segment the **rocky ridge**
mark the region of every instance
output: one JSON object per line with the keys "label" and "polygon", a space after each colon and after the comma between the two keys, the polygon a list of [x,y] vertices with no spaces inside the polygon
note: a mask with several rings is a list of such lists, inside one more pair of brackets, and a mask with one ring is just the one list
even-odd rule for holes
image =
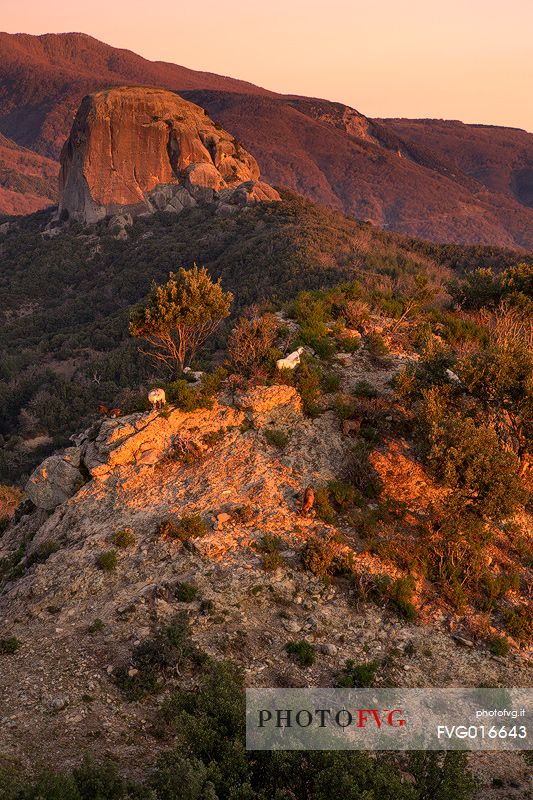
{"label": "rocky ridge", "polygon": [[119,213],[137,214],[164,211],[179,214],[184,208],[216,201],[218,213],[231,213],[253,202],[280,200],[279,195],[273,188],[261,181],[258,163],[232,136],[211,120],[203,109],[171,92],[161,89],[124,87],[98,92],[83,99],[61,154],[59,221],[71,219],[91,224]]}
{"label": "rocky ridge", "polygon": [[[306,484],[320,485],[341,473],[351,443],[335,413],[327,410],[314,420],[302,415],[298,393],[290,386],[255,387],[241,394],[221,393],[212,408],[187,413],[174,408],[99,421],[36,470],[27,489],[34,506],[24,505],[0,541],[0,556],[8,558],[25,547],[21,568],[5,583],[0,598],[0,635],[17,637],[22,645],[14,655],[3,658],[2,752],[27,759],[43,756],[38,743],[52,733],[64,765],[77,763],[80,751],[113,752],[132,767],[159,746],[151,734],[158,699],[126,704],[112,677],[134,647],[185,609],[194,641],[212,656],[236,660],[246,668],[248,685],[331,685],[347,658],[381,663],[378,684],[403,686],[506,685],[511,667],[514,685],[527,685],[531,674],[526,653],[515,648],[506,660],[494,656],[457,624],[457,618],[421,587],[418,620],[410,624],[383,606],[361,601],[342,580],[329,584],[302,568],[301,553],[307,541],[331,540],[339,551],[352,550],[360,576],[396,571],[360,545],[349,533],[312,515],[299,515],[301,493]],[[402,442],[392,439],[395,423],[391,417],[385,446],[375,451],[372,463],[395,500],[407,500],[414,516],[423,515],[439,491]],[[406,361],[401,350],[377,368],[363,352],[336,355],[336,369],[346,389],[364,377],[385,394],[390,376]],[[199,514],[207,526],[206,535],[181,543],[161,534],[161,521]],[[318,656],[313,667],[304,670],[286,658],[285,643],[302,638],[314,644]],[[274,570],[264,570],[259,546],[265,533],[280,539],[282,564]],[[126,548],[116,548],[117,567],[108,573],[98,566],[100,556],[114,548],[114,536],[127,529],[134,537]],[[183,583],[196,586],[199,595],[189,603],[178,599],[177,587]],[[283,431],[289,442],[281,451],[270,443],[270,430]],[[515,776],[524,773],[520,757],[508,755],[508,771]],[[182,460],[184,441],[195,458]]]}

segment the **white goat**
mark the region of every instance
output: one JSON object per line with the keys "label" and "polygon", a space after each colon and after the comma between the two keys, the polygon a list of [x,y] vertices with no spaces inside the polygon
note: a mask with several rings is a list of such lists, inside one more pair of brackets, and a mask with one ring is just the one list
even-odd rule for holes
{"label": "white goat", "polygon": [[166,401],[166,397],[165,392],[162,388],[157,388],[150,391],[148,395],[148,399],[151,404],[153,409],[161,408],[165,405]]}
{"label": "white goat", "polygon": [[290,354],[284,358],[280,359],[276,361],[276,367],[281,370],[282,369],[293,369],[300,364],[300,357],[304,351],[304,347],[299,347],[298,349]]}

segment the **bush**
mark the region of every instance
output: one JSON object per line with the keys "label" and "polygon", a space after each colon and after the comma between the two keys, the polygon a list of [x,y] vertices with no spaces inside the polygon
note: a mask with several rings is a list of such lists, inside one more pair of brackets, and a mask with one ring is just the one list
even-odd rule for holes
{"label": "bush", "polygon": [[344,688],[365,688],[373,686],[375,677],[379,667],[378,662],[374,661],[357,664],[350,658],[346,662],[344,667],[337,680],[337,686]]}
{"label": "bush", "polygon": [[263,553],[263,568],[268,571],[273,571],[284,565],[284,560],[280,552],[280,551],[283,546],[283,540],[279,537],[267,533],[263,535],[262,539],[258,542],[255,543],[255,547],[259,552]]}
{"label": "bush", "polygon": [[303,566],[315,575],[326,581],[330,579],[337,565],[337,549],[335,546],[336,541],[332,536],[324,539],[313,539],[308,541],[305,545],[302,551],[302,560]]}
{"label": "bush", "polygon": [[304,640],[299,640],[301,641],[287,643],[286,648],[287,653],[294,658],[295,661],[302,667],[309,667],[313,665],[315,661],[315,649],[311,644]]}
{"label": "bush", "polygon": [[396,579],[391,585],[389,591],[389,597],[392,604],[408,621],[413,621],[417,615],[416,609],[412,601],[416,585],[414,579],[410,576]]}
{"label": "bush", "polygon": [[284,449],[288,443],[290,437],[284,432],[282,430],[270,428],[265,428],[263,432],[268,443],[275,447],[279,449]]}
{"label": "bush", "polygon": [[506,629],[511,636],[519,642],[530,642],[533,635],[533,620],[530,613],[530,609],[523,607],[518,609],[509,609],[504,612],[504,622]]}
{"label": "bush", "polygon": [[385,356],[389,353],[388,347],[383,338],[380,334],[372,333],[366,337],[366,345],[369,352],[373,357],[380,358]]}
{"label": "bush", "polygon": [[178,525],[178,538],[182,541],[193,538],[201,538],[207,535],[208,529],[206,524],[200,515],[190,515],[182,517]]}
{"label": "bush", "polygon": [[93,634],[101,631],[105,628],[105,624],[101,619],[97,618],[87,627],[87,632],[92,635]]}
{"label": "bush", "polygon": [[117,566],[118,562],[117,554],[115,550],[109,550],[99,555],[96,560],[96,566],[103,571],[107,572],[111,572],[115,570]]}
{"label": "bush", "polygon": [[297,387],[302,401],[302,405],[304,412],[307,416],[314,417],[318,416],[321,412],[318,402],[320,397],[321,389],[321,376],[319,370],[306,362],[302,362],[298,371],[297,382]]}
{"label": "bush", "polygon": [[495,432],[478,424],[471,419],[454,416],[448,416],[434,429],[429,460],[438,479],[453,490],[456,497],[479,514],[496,521],[511,515],[524,500],[526,496],[520,480],[517,459],[510,453],[502,450],[501,444]]}
{"label": "bush", "polygon": [[181,602],[190,603],[197,599],[199,592],[198,588],[194,585],[183,582],[179,582],[177,586],[175,592],[176,599]]}
{"label": "bush", "polygon": [[129,700],[138,700],[146,695],[156,692],[161,688],[163,675],[168,670],[178,668],[181,663],[196,656],[198,652],[190,640],[186,617],[182,615],[161,630],[151,639],[146,640],[135,647],[132,652],[130,665],[125,665],[117,669],[115,673],[115,681],[117,685]]}
{"label": "bush", "polygon": [[234,508],[231,512],[231,515],[234,520],[242,524],[246,524],[252,521],[256,514],[256,511],[252,505],[247,504],[242,506]]}
{"label": "bush", "polygon": [[166,519],[161,521],[158,526],[158,533],[161,537],[182,542],[192,538],[201,538],[208,534],[208,529],[206,524],[200,515],[186,515],[177,523],[171,519]]}
{"label": "bush", "polygon": [[348,300],[344,306],[343,311],[343,315],[348,326],[356,329],[363,325],[370,318],[370,310],[368,304],[361,300]]}
{"label": "bush", "polygon": [[200,409],[211,409],[213,406],[214,398],[220,389],[223,381],[227,373],[223,370],[217,370],[216,372],[203,374],[199,384],[191,385],[185,378],[180,378],[164,386],[167,402],[176,406],[183,411],[190,412]]}
{"label": "bush", "polygon": [[274,343],[278,329],[278,320],[271,314],[266,314],[262,316],[257,316],[257,309],[252,309],[251,316],[244,316],[240,318],[230,334],[228,341],[228,353],[230,362],[233,369],[240,374],[250,376],[267,361]]}
{"label": "bush", "polygon": [[510,652],[510,647],[509,643],[506,638],[502,637],[497,637],[492,640],[490,647],[490,652],[494,655],[502,657],[506,656]]}
{"label": "bush", "polygon": [[124,549],[134,545],[136,541],[136,537],[132,528],[126,528],[118,531],[113,535],[112,540],[114,545],[119,548]]}
{"label": "bush", "polygon": [[0,639],[0,654],[4,655],[13,654],[21,647],[21,643],[16,637],[12,636],[7,638]]}
{"label": "bush", "polygon": [[26,567],[28,568],[35,564],[39,564],[43,563],[52,555],[60,550],[60,546],[54,539],[40,543],[26,559]]}
{"label": "bush", "polygon": [[330,495],[327,487],[318,487],[315,492],[315,496],[314,507],[316,515],[321,519],[329,524],[334,522],[336,514],[330,500]]}
{"label": "bush", "polygon": [[369,499],[377,499],[383,490],[383,484],[379,475],[370,462],[370,456],[373,451],[371,445],[365,442],[358,442],[352,451],[350,459],[346,468],[346,476],[349,481],[356,490]]}

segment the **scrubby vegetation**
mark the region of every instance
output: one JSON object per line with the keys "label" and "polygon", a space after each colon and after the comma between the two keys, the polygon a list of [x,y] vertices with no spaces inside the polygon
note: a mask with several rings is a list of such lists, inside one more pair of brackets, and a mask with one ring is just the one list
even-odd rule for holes
{"label": "scrubby vegetation", "polygon": [[[193,689],[179,688],[163,701],[159,713],[159,737],[171,743],[146,770],[146,777],[136,782],[122,776],[120,768],[110,761],[99,764],[87,758],[69,775],[46,771],[31,778],[17,764],[7,760],[0,762],[0,793],[7,798],[39,798],[43,800],[94,800],[97,796],[101,800],[175,800],[186,797],[190,800],[235,800],[241,798],[256,800],[285,796],[300,800],[326,800],[334,794],[347,794],[352,799],[377,796],[386,800],[447,800],[452,796],[457,800],[472,800],[479,783],[468,769],[465,753],[413,753],[406,756],[384,755],[374,758],[363,752],[252,752],[245,749],[245,711],[244,678],[241,669],[232,663],[202,658],[188,640],[186,627],[179,621],[165,629],[154,639],[140,645],[131,656],[138,672],[131,677],[122,671],[117,674],[117,682],[133,701],[139,701],[147,692],[157,690],[162,676],[177,664],[195,671],[197,686]],[[372,665],[362,665],[360,672],[366,682]]]}
{"label": "scrubby vegetation", "polygon": [[207,525],[200,515],[197,514],[193,515],[185,515],[177,522],[172,519],[168,519],[162,520],[158,527],[158,533],[160,537],[182,542],[192,538],[201,538],[208,534],[208,530]]}
{"label": "scrubby vegetation", "polygon": [[[128,312],[148,295],[152,283],[161,284],[172,270],[204,264],[213,279],[222,278],[224,290],[234,292],[236,314],[253,304],[280,304],[293,298],[300,290],[311,291],[359,278],[368,288],[352,283],[340,293],[329,294],[326,301],[345,326],[362,327],[370,310],[378,308],[399,320],[412,304],[416,275],[428,275],[431,285],[449,276],[449,270],[464,271],[482,264],[497,271],[517,263],[516,254],[491,248],[428,245],[351,221],[287,193],[282,203],[254,207],[245,215],[223,219],[201,209],[189,209],[179,216],[159,214],[149,218],[137,217],[127,241],[115,241],[104,222],[92,229],[73,224],[68,233],[47,240],[40,235],[50,212],[41,212],[18,220],[2,238],[0,257],[0,289],[3,298],[2,343],[0,347],[0,434],[3,438],[0,459],[0,480],[12,482],[22,477],[49,452],[68,443],[68,436],[94,421],[100,402],[120,407],[124,413],[144,407],[147,388],[161,377],[137,351],[137,344],[128,336]],[[246,375],[271,369],[273,324],[251,312],[233,336],[230,354],[235,369]],[[294,310],[304,321],[302,336],[321,358],[329,356],[337,346],[345,351],[359,346],[359,339],[342,338],[342,327],[326,335],[325,330],[322,294],[308,312],[299,301]],[[317,413],[317,377],[311,367],[300,379],[307,409],[312,414]],[[228,327],[221,327],[197,367],[207,366],[214,350],[224,344]],[[510,294],[526,294],[527,282],[519,272],[506,281],[520,288]],[[292,343],[286,334],[278,341],[288,348]],[[31,447],[20,448],[21,440],[31,441]]]}

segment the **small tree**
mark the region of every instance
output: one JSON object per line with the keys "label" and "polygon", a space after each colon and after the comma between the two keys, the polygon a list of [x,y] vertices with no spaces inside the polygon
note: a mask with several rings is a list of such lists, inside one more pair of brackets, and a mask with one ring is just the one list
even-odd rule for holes
{"label": "small tree", "polygon": [[233,297],[232,293],[223,291],[219,280],[214,284],[204,266],[200,270],[196,265],[190,270],[180,269],[177,274],[170,273],[168,282],[159,286],[154,284],[146,304],[135,307],[130,314],[129,330],[131,335],[145,340],[152,349],[148,351],[140,350],[155,362],[163,365],[177,375],[182,372],[186,364],[190,362],[200,347],[228,315]]}

